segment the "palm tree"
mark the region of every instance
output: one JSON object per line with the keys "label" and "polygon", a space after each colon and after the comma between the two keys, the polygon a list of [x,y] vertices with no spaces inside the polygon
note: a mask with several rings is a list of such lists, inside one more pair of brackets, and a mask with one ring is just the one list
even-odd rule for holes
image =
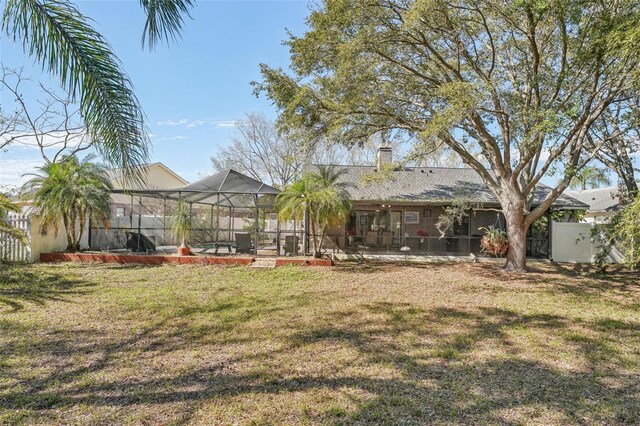
{"label": "palm tree", "polygon": [[305,214],[308,214],[312,237],[314,257],[321,257],[323,241],[327,230],[332,226],[338,225],[346,220],[351,206],[345,186],[338,181],[342,173],[326,167],[320,167],[317,172],[305,174],[302,178],[285,188],[278,196],[278,209],[280,217],[285,220],[289,219],[302,220]]}
{"label": "palm tree", "polygon": [[188,240],[189,240],[192,228],[192,219],[189,205],[182,197],[178,202],[176,211],[173,216],[171,224],[174,235],[179,242],[181,243],[178,249],[179,253],[188,254]]}
{"label": "palm tree", "polygon": [[18,239],[25,243],[27,242],[27,238],[25,233],[21,230],[14,227],[7,219],[7,212],[20,212],[20,207],[13,203],[6,194],[0,193],[0,232],[8,235],[11,237]]}
{"label": "palm tree", "polygon": [[[41,64],[44,70],[59,78],[61,84],[73,98],[78,98],[81,112],[92,140],[98,141],[97,148],[105,161],[139,177],[139,165],[146,161],[148,154],[148,138],[145,126],[144,116],[129,79],[108,43],[90,24],[90,20],[69,0],[7,0],[2,15],[1,29],[12,41],[20,43],[28,54]],[[147,16],[142,41],[152,49],[159,40],[175,39],[182,29],[184,15],[188,16],[194,0],[139,0]]]}
{"label": "palm tree", "polygon": [[572,189],[577,189],[582,190],[598,188],[602,186],[610,185],[610,181],[606,169],[599,168],[591,166],[586,166],[576,173],[569,186]]}
{"label": "palm tree", "polygon": [[80,160],[75,156],[64,157],[60,162],[46,164],[27,182],[22,186],[22,198],[34,201],[33,205],[42,220],[42,234],[52,230],[57,235],[60,222],[64,226],[67,239],[67,251],[76,251],[80,249],[80,243],[88,218],[95,223],[108,227],[109,223],[111,198],[110,193],[112,187],[105,168],[92,162],[92,155]]}

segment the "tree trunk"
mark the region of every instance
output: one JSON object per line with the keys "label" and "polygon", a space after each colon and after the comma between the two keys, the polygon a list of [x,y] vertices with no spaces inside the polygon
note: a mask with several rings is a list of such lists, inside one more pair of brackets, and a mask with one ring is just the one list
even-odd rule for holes
{"label": "tree trunk", "polygon": [[313,247],[313,256],[316,258],[320,257],[319,255],[317,238],[316,231],[316,227],[314,222],[310,221],[312,235]]}
{"label": "tree trunk", "polygon": [[635,179],[635,171],[633,162],[627,153],[627,149],[622,148],[617,161],[617,168],[613,168],[622,180],[627,190],[627,196],[631,199],[625,201],[629,202],[634,200],[638,193],[638,186]]}
{"label": "tree trunk", "polygon": [[84,214],[80,215],[79,227],[79,231],[77,235],[76,236],[75,247],[75,251],[80,251],[81,241],[84,231],[85,224],[86,218]]}
{"label": "tree trunk", "polygon": [[63,215],[63,223],[67,240],[67,246],[65,250],[65,251],[69,252],[73,252],[74,242],[69,223],[70,221],[67,215]]}
{"label": "tree trunk", "polygon": [[525,222],[524,208],[523,210],[524,203],[508,203],[503,210],[505,215],[509,245],[506,257],[506,262],[503,268],[508,271],[519,272],[526,272],[526,236],[528,227]]}
{"label": "tree trunk", "polygon": [[624,200],[627,202],[632,202],[639,193],[637,182],[636,183],[635,178],[633,171],[630,175],[628,174],[621,175],[626,189],[629,200]]}
{"label": "tree trunk", "polygon": [[320,233],[318,245],[318,253],[316,257],[319,258],[323,257],[322,256],[322,252],[324,241],[324,237],[325,239],[326,232],[324,227],[320,227],[322,228],[319,231]]}

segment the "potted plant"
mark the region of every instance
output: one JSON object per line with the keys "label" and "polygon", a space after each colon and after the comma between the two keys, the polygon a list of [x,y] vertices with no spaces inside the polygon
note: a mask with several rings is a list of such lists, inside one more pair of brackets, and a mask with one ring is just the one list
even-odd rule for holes
{"label": "potted plant", "polygon": [[188,203],[181,199],[178,203],[177,208],[172,220],[172,230],[177,240],[181,242],[181,243],[177,250],[178,255],[185,256],[192,254],[188,245],[188,240],[190,236],[191,228],[191,217]]}
{"label": "potted plant", "polygon": [[479,228],[485,232],[481,240],[482,251],[488,253],[494,256],[504,256],[507,252],[509,245],[507,231],[491,226],[487,228]]}
{"label": "potted plant", "polygon": [[416,234],[419,238],[420,236],[420,243],[424,243],[424,238],[428,236],[428,233],[423,229],[419,229]]}
{"label": "potted plant", "polygon": [[353,245],[354,236],[358,233],[357,232],[355,228],[349,228],[347,232],[348,237],[349,245]]}

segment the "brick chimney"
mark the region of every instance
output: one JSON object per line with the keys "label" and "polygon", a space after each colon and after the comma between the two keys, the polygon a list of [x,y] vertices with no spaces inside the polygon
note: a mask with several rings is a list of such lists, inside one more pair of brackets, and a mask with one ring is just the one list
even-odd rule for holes
{"label": "brick chimney", "polygon": [[379,171],[384,165],[392,163],[392,147],[389,145],[380,145],[377,151],[376,160],[376,166]]}

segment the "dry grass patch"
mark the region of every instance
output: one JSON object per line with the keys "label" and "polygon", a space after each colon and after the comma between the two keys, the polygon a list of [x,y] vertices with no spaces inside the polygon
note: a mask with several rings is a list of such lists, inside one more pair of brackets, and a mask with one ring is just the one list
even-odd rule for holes
{"label": "dry grass patch", "polygon": [[0,269],[0,423],[92,424],[115,423],[146,424],[414,424],[437,423],[472,424],[631,424],[640,422],[640,287],[638,276],[624,271],[598,276],[588,270],[541,264],[529,275],[508,275],[490,264],[342,265],[335,268],[282,268],[274,270],[170,265],[150,267],[66,264],[23,266]]}

